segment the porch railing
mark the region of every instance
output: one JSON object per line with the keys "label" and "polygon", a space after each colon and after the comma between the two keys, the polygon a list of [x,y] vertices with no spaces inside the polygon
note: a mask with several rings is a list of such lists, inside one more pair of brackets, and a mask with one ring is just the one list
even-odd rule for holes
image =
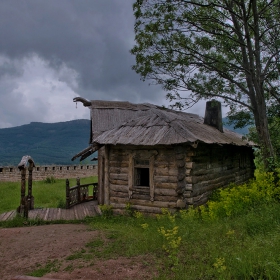
{"label": "porch railing", "polygon": [[[80,184],[80,180],[78,177],[76,180],[76,185],[72,187],[70,187],[68,178],[67,180],[66,178],[66,207],[67,209],[77,204],[88,201],[93,200],[97,200],[97,187],[98,183]],[[92,195],[89,194],[89,186],[93,186],[93,190]]]}

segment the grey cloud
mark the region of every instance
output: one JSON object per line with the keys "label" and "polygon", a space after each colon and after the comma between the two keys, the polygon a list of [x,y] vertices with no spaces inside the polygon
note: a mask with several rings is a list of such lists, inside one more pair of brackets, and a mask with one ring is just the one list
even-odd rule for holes
{"label": "grey cloud", "polygon": [[[66,65],[67,69],[72,69],[77,75],[74,84],[66,74],[57,78],[68,84],[77,94],[89,99],[126,100],[133,102],[149,102],[161,105],[165,100],[165,94],[159,86],[148,86],[148,82],[142,82],[139,77],[131,68],[134,63],[134,58],[128,51],[133,47],[134,33],[134,18],[132,8],[133,0],[46,0],[0,0],[0,55],[9,58],[10,64],[0,66],[0,75],[22,75],[20,63],[13,65],[13,61],[25,61],[21,58],[32,57],[36,54],[40,57],[52,68],[58,70]],[[48,112],[43,104],[40,110]]]}

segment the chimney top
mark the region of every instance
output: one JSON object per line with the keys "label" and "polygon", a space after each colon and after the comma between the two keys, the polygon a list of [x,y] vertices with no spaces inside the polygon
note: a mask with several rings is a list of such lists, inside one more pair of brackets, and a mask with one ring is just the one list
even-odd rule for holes
{"label": "chimney top", "polygon": [[221,103],[218,101],[216,100],[206,101],[206,107],[205,111],[204,124],[206,124],[214,127],[220,131],[223,132],[222,115],[221,107]]}

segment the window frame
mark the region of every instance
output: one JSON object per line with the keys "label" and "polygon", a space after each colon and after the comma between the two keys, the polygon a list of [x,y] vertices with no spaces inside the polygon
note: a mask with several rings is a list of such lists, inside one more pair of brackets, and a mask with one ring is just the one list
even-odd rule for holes
{"label": "window frame", "polygon": [[[129,199],[133,199],[133,193],[144,193],[149,194],[150,198],[150,201],[154,202],[154,158],[157,153],[158,155],[158,152],[154,150],[144,150],[146,151],[131,152],[129,155],[129,164],[128,185]],[[136,168],[148,168],[149,170],[149,186],[137,186],[136,183],[135,175],[136,171]],[[137,163],[137,161],[141,162],[142,161],[148,161],[148,165],[147,162],[144,164]]]}

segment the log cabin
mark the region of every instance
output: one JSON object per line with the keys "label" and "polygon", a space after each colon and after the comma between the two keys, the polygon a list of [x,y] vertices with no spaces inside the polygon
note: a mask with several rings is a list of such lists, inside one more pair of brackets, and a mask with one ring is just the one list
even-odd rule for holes
{"label": "log cabin", "polygon": [[82,160],[98,150],[98,203],[112,206],[115,213],[122,213],[129,202],[132,209],[147,213],[160,213],[162,208],[168,208],[173,211],[177,209],[186,209],[190,206],[198,206],[206,203],[214,189],[225,187],[231,183],[241,184],[253,177],[255,167],[253,149],[254,144],[242,138],[242,136],[223,127],[222,121],[221,104],[214,100],[206,102],[205,119],[197,115],[165,108],[151,104],[133,104],[128,102],[95,100],[91,101],[78,97],[73,102],[81,102],[90,109],[91,120],[90,143],[89,147],[75,155],[72,160],[78,158]]}

